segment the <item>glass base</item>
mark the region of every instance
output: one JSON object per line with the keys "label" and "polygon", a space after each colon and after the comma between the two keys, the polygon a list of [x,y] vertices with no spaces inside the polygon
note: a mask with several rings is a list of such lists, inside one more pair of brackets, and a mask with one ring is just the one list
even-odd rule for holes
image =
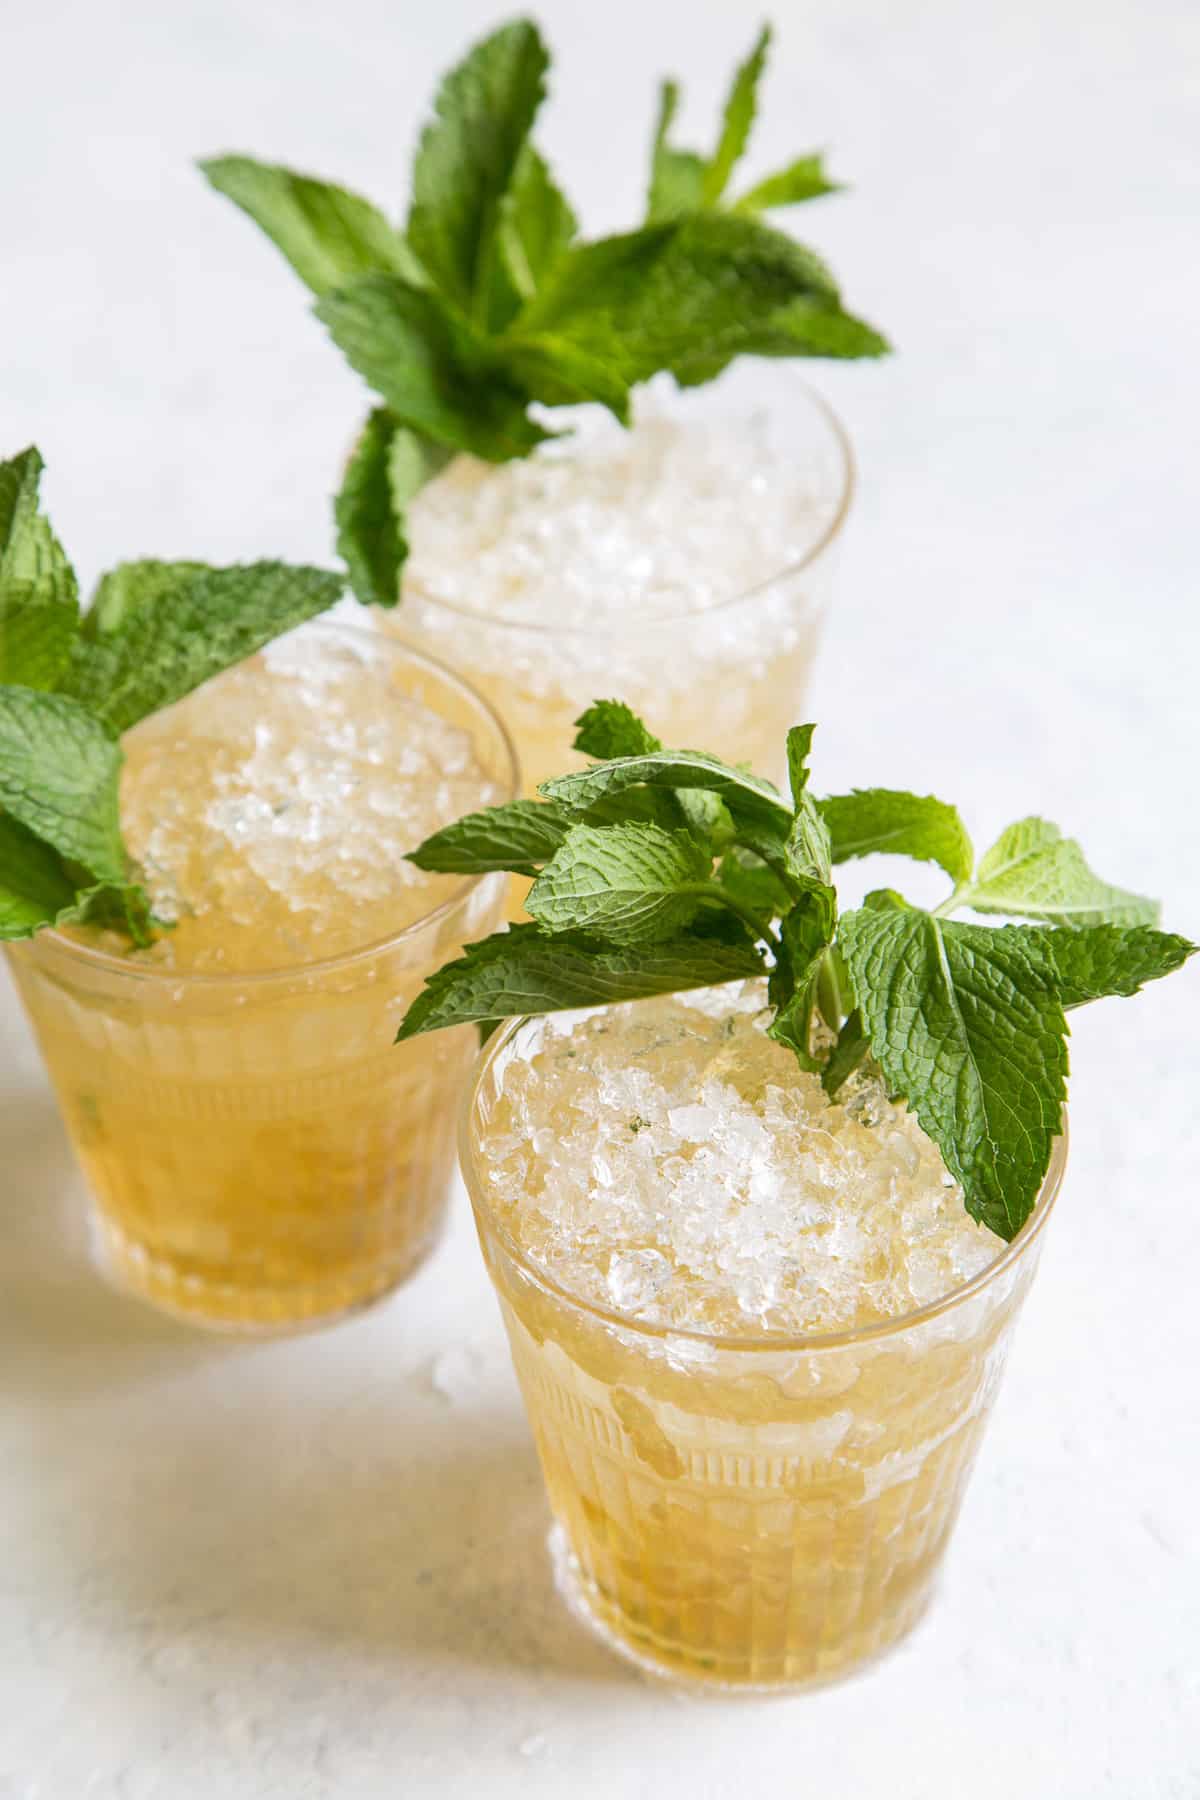
{"label": "glass base", "polygon": [[873,1669],[904,1644],[929,1611],[935,1589],[929,1587],[897,1622],[887,1641],[868,1654],[829,1670],[777,1681],[730,1680],[700,1672],[683,1670],[635,1646],[629,1639],[614,1629],[596,1609],[579,1563],[560,1524],[553,1525],[548,1535],[547,1546],[556,1590],[571,1615],[611,1651],[648,1678],[685,1693],[716,1698],[754,1697],[795,1694],[835,1685]]}
{"label": "glass base", "polygon": [[154,1258],[100,1214],[93,1214],[91,1224],[93,1257],[100,1274],[121,1293],[189,1325],[220,1334],[268,1338],[297,1335],[330,1327],[383,1301],[422,1266],[435,1249],[441,1236],[442,1222],[416,1247],[408,1246],[403,1255],[365,1270],[342,1275],[333,1281],[294,1287],[253,1287],[214,1282],[197,1275],[181,1273],[174,1265]]}

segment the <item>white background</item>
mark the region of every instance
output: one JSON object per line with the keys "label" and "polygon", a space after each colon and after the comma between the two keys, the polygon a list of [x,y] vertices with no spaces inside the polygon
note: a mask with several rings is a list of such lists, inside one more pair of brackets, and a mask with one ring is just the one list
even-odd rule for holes
{"label": "white background", "polygon": [[[934,1615],[905,1649],[866,1679],[806,1699],[699,1705],[642,1684],[563,1617],[547,1583],[540,1486],[494,1313],[462,1209],[434,1265],[384,1310],[326,1336],[262,1347],[221,1344],[174,1328],[102,1289],[83,1260],[80,1191],[35,1054],[6,988],[0,1000],[0,1798],[6,1800],[211,1800],[523,1795],[712,1800],[734,1793],[929,1800],[1043,1797],[1183,1800],[1200,1792],[1197,1211],[1196,974],[1076,1017],[1072,1169]],[[840,0],[820,8],[777,1],[780,40],[755,166],[824,144],[854,193],[791,215],[900,349],[888,365],[814,371],[856,438],[863,478],[815,699],[822,785],[885,781],[959,800],[982,837],[1034,808],[1078,832],[1102,873],[1165,896],[1167,923],[1200,936],[1196,595],[1200,148],[1200,11],[1186,0]],[[280,259],[190,168],[191,156],[237,147],[337,177],[398,208],[415,124],[437,73],[498,13],[471,0],[7,2],[0,14],[0,447],[42,446],[51,512],[86,581],[119,556],[329,555],[326,492],[364,400]],[[542,0],[561,65],[541,137],[593,231],[631,221],[638,205],[654,75],[674,68],[688,78],[691,135],[711,129],[721,82],[757,20],[733,0]]]}

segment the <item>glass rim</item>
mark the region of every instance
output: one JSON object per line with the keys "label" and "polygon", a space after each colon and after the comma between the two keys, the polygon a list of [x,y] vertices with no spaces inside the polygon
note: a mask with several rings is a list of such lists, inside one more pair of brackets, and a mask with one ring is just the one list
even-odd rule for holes
{"label": "glass rim", "polygon": [[[464,878],[444,900],[400,929],[336,955],[260,969],[191,971],[133,962],[130,956],[104,950],[69,937],[57,928],[41,930],[24,942],[33,948],[41,943],[108,975],[131,981],[172,986],[184,985],[231,989],[289,982],[301,977],[322,976],[374,958],[443,923],[467,903],[480,884],[490,878],[490,872]],[[521,791],[521,770],[515,743],[503,719],[485,696],[446,662],[409,642],[373,626],[362,626],[319,616],[292,629],[334,635],[370,645],[390,657],[398,657],[449,684],[486,721],[500,747],[505,767],[505,802],[517,798]],[[290,631],[270,641],[277,644],[292,635]],[[7,947],[20,950],[19,942]]]}
{"label": "glass rim", "polygon": [[708,1332],[693,1326],[662,1325],[641,1320],[576,1294],[538,1266],[483,1200],[471,1136],[480,1091],[499,1054],[535,1016],[512,1019],[483,1050],[459,1109],[459,1157],[464,1182],[476,1217],[496,1238],[511,1262],[550,1297],[598,1321],[661,1344],[673,1339],[704,1345],[714,1351],[771,1354],[832,1350],[877,1342],[924,1325],[970,1300],[1019,1261],[1040,1236],[1061,1189],[1069,1147],[1067,1112],[1064,1105],[1059,1133],[1052,1143],[1048,1165],[1028,1220],[1010,1242],[997,1238],[1003,1249],[982,1271],[917,1309],[868,1325],[821,1333],[800,1333],[766,1329],[753,1333]]}
{"label": "glass rim", "polygon": [[[812,544],[801,556],[758,581],[703,608],[675,610],[646,616],[643,623],[650,629],[715,618],[762,597],[765,593],[814,565],[840,535],[857,488],[857,469],[850,435],[832,406],[819,391],[803,380],[796,385],[829,432],[840,461],[839,489],[831,514]],[[435,589],[414,584],[408,599],[477,624],[538,639],[601,639],[612,635],[612,621],[602,625],[561,625],[539,621],[514,620],[490,611],[446,598]]]}

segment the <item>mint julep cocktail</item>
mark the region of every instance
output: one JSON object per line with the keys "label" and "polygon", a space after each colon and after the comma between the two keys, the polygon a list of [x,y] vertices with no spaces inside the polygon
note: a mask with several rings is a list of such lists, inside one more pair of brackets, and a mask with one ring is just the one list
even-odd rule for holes
{"label": "mint julep cocktail", "polygon": [[[434,975],[405,1017],[402,1040],[470,1021],[494,1031],[463,1126],[462,1160],[556,1516],[554,1558],[567,1598],[624,1654],[673,1678],[738,1687],[803,1685],[845,1673],[901,1638],[923,1611],[955,1518],[1063,1170],[1067,1012],[1177,970],[1195,947],[1156,928],[1157,905],[1096,877],[1077,844],[1041,817],[1020,818],[979,856],[955,807],[935,798],[880,787],[816,800],[809,788],[810,725],[787,733],[788,794],[710,755],[664,747],[627,706],[610,700],[587,709],[575,745],[589,766],[544,783],[540,800],[470,815],[413,852],[422,868],[532,874],[527,923],[486,940]],[[888,888],[843,911],[833,879],[836,865],[879,850],[938,865],[950,887],[931,910]]]}
{"label": "mint julep cocktail", "polygon": [[536,25],[517,19],[475,45],[443,81],[415,152],[409,215],[400,228],[362,197],[326,181],[234,155],[205,162],[207,178],[265,230],[316,296],[315,312],[378,401],[358,436],[336,503],[339,545],[359,597],[388,609],[403,599],[397,627],[465,670],[512,726],[530,787],[562,766],[573,722],[596,691],[623,691],[668,742],[712,742],[726,757],[770,769],[809,676],[837,538],[852,486],[849,450],[833,415],[780,365],[783,359],[880,357],[888,347],[878,332],[848,311],[825,262],[779,227],[782,211],[834,191],[820,155],[809,153],[756,180],[741,176],[770,39],[765,29],[733,77],[713,149],[700,153],[675,145],[676,83],[662,83],[644,210],[629,231],[590,240],[531,138],[550,60]]}

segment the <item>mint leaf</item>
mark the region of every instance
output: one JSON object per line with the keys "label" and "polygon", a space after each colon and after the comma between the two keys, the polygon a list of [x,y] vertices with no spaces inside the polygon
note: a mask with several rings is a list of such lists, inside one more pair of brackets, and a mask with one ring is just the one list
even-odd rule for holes
{"label": "mint leaf", "polygon": [[118,821],[118,786],[121,751],[112,733],[82,705],[67,696],[13,686],[0,688],[0,808],[64,858],[83,867],[94,880],[124,883],[126,862]]}
{"label": "mint leaf", "polygon": [[528,913],[548,932],[597,932],[615,944],[649,943],[672,936],[694,919],[711,872],[711,854],[689,832],[669,832],[653,824],[625,824],[598,828],[586,825],[573,826],[530,890],[525,902]]}
{"label": "mint leaf", "polygon": [[968,1212],[1009,1241],[1031,1213],[1060,1125],[1067,1067],[1066,1024],[1061,1001],[1044,980],[1042,967],[1013,934],[945,920],[915,908],[864,909],[842,916],[840,939],[870,1046],[892,1090],[903,1096],[962,1187]]}
{"label": "mint leaf", "polygon": [[53,688],[67,661],[78,626],[77,584],[74,573],[38,504],[38,491],[43,462],[37,449],[32,447],[0,465],[0,681],[41,689]]}
{"label": "mint leaf", "polygon": [[758,182],[734,202],[734,211],[753,213],[805,202],[839,190],[840,185],[829,179],[825,173],[822,154],[817,153],[798,158],[784,168]]}
{"label": "mint leaf", "polygon": [[994,935],[1015,937],[1032,958],[1042,962],[1065,1010],[1102,998],[1113,996],[1128,997],[1139,991],[1144,984],[1175,971],[1198,949],[1183,937],[1147,928],[1100,925],[1064,929],[1012,926],[998,928]]}
{"label": "mint leaf", "polygon": [[702,187],[702,203],[713,206],[724,193],[734,169],[744,153],[756,113],[758,87],[766,60],[771,38],[770,26],[764,26],[747,61],[737,69],[725,109],[721,134],[716,151],[707,168]]}
{"label": "mint leaf", "polygon": [[817,803],[830,835],[832,861],[836,863],[876,853],[901,855],[938,864],[957,885],[971,876],[975,852],[957,809],[931,796],[919,796],[902,791],[876,788],[825,799]]}
{"label": "mint leaf", "polygon": [[810,774],[807,765],[816,728],[814,724],[808,723],[793,727],[787,733],[786,745],[788,765],[789,784],[794,806],[798,809],[806,796]]}
{"label": "mint leaf", "polygon": [[404,426],[384,407],[370,413],[346,469],[341,490],[334,501],[338,551],[346,565],[351,586],[360,602],[391,609],[399,599],[401,573],[409,548],[403,525],[406,506],[413,496],[448,463],[450,451]]}
{"label": "mint leaf", "polygon": [[[564,256],[538,296],[513,325],[515,336],[548,334],[597,358],[631,386],[664,369],[681,378],[745,350],[805,354],[814,316],[821,315],[847,330],[834,279],[815,254],[752,217],[706,212],[574,248]],[[803,306],[803,330],[797,322],[796,304]]]}
{"label": "mint leaf", "polygon": [[533,877],[538,865],[549,860],[562,845],[572,825],[574,816],[565,809],[546,802],[522,800],[468,814],[426,839],[407,859],[425,871],[474,875],[500,870]]}
{"label": "mint leaf", "polygon": [[235,203],[273,241],[303,281],[319,296],[370,271],[388,271],[418,282],[423,279],[420,264],[402,237],[369,201],[332,183],[241,155],[227,155],[200,161],[198,166],[213,187]]}
{"label": "mint leaf", "polygon": [[334,506],[337,550],[345,564],[353,591],[362,603],[393,607],[399,598],[399,582],[406,549],[393,504],[388,465],[396,432],[403,429],[386,407],[372,410],[350,456]]}
{"label": "mint leaf", "polygon": [[822,816],[807,789],[809,774],[807,767],[815,726],[806,724],[789,729],[787,737],[789,780],[795,811],[795,816],[785,849],[785,863],[790,877],[803,891],[817,886],[832,894],[829,886],[831,862],[829,833]]}
{"label": "mint leaf", "polygon": [[829,1098],[835,1098],[845,1082],[866,1059],[870,1052],[870,1043],[863,1029],[861,1015],[856,1008],[844,1022],[834,1048],[822,1071],[822,1084]]}
{"label": "mint leaf", "polygon": [[12,817],[0,813],[0,939],[11,940],[29,936],[42,925],[58,923],[75,905],[76,887],[64,869],[62,858],[48,845]]}
{"label": "mint leaf", "polygon": [[630,423],[630,388],[623,375],[598,357],[564,339],[547,333],[504,342],[497,351],[495,364],[531,398],[549,406],[574,405],[596,402],[606,407],[623,426]]}
{"label": "mint leaf", "polygon": [[655,753],[663,748],[661,742],[630,707],[618,700],[595,701],[575,722],[576,734],[573,747],[582,754],[601,760]]}
{"label": "mint leaf", "polygon": [[100,578],[82,623],[82,636],[88,643],[106,637],[123,629],[137,609],[161,601],[170,602],[191,578],[205,574],[208,566],[198,562],[184,561],[174,562],[146,559],[119,565]]}
{"label": "mint leaf", "polygon": [[466,949],[463,957],[435,971],[403,1020],[397,1042],[448,1026],[597,1005],[710,986],[763,974],[762,959],[751,946],[690,934],[657,943],[597,949],[594,943],[544,935],[536,925],[518,925]]}
{"label": "mint leaf", "polygon": [[332,606],[344,591],[341,576],[311,567],[263,562],[226,568],[204,568],[194,564],[127,564],[118,573],[126,596],[145,578],[135,602],[118,610],[118,624],[79,643],[62,689],[118,734],[149,713],[169,705],[227,667],[246,658],[271,639]]}
{"label": "mint leaf", "polygon": [[10,816],[0,813],[0,940],[11,941],[30,937],[41,928],[84,922],[113,924],[129,933],[137,944],[149,942],[151,918],[148,900],[138,886],[100,883],[79,890],[61,855]]}
{"label": "mint leaf", "polygon": [[747,825],[757,825],[781,846],[793,823],[793,813],[770,783],[697,751],[662,750],[605,762],[590,769],[541,784],[541,794],[583,813],[607,796],[619,794],[639,785],[704,790],[722,797],[740,834]]}
{"label": "mint leaf", "polygon": [[535,25],[520,19],[499,29],[474,47],[442,81],[435,103],[435,116],[422,133],[413,170],[413,199],[407,229],[408,241],[441,290],[467,314],[478,313],[479,299],[485,298],[495,235],[501,222],[501,200],[510,185],[543,95],[548,56]]}
{"label": "mint leaf", "polygon": [[810,1050],[812,1010],[808,991],[798,990],[787,1000],[778,1005],[775,1016],[767,1030],[767,1036],[793,1052],[801,1069],[811,1073],[819,1072],[822,1066],[819,1059]]}
{"label": "mint leaf", "polygon": [[314,310],[354,368],[400,420],[419,435],[490,461],[524,455],[549,435],[525,416],[527,397],[494,363],[488,367],[488,341],[473,334],[464,321],[453,318],[438,297],[396,277],[372,274],[320,299]]}
{"label": "mint leaf", "polygon": [[659,110],[652,147],[651,175],[647,201],[647,219],[656,222],[695,210],[702,204],[706,170],[705,159],[695,153],[672,148],[667,141],[678,107],[681,92],[676,81],[666,80],[659,87]]}
{"label": "mint leaf", "polygon": [[1090,869],[1076,840],[1064,838],[1056,825],[1031,816],[1008,827],[981,860],[973,882],[959,896],[960,903],[980,912],[1016,915],[1056,924],[1083,925],[1153,925],[1159,917],[1158,903],[1102,882]]}
{"label": "mint leaf", "polygon": [[818,973],[833,936],[837,917],[836,894],[831,887],[814,885],[781,917],[775,966],[769,979],[768,998],[778,1010],[777,1029],[768,1032],[779,1041],[785,1042],[802,1054],[802,1066],[810,1068],[809,1049],[810,1022]]}
{"label": "mint leaf", "polygon": [[493,291],[489,307],[489,327],[500,332],[524,303],[531,299],[574,238],[578,227],[575,215],[539,153],[527,141],[518,156],[511,183],[499,201],[497,240]]}
{"label": "mint leaf", "polygon": [[793,903],[793,895],[780,879],[759,856],[735,844],[723,857],[717,872],[717,882],[744,908],[765,921],[769,921],[785,913]]}

